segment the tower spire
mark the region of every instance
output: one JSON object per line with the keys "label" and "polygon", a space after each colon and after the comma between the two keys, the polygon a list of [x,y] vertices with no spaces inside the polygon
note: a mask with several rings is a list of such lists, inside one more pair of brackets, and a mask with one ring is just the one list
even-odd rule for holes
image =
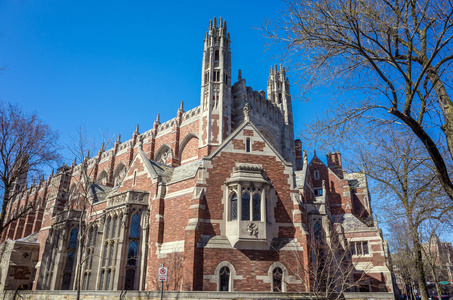
{"label": "tower spire", "polygon": [[200,133],[199,147],[202,148],[208,146],[219,146],[231,131],[231,58],[229,34],[226,28],[226,21],[219,17],[219,24],[216,18],[209,22],[209,31],[205,34],[205,38],[202,67],[201,104]]}

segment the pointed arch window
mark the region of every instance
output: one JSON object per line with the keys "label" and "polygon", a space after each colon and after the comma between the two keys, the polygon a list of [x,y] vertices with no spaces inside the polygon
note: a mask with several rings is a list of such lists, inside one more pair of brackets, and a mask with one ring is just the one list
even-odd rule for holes
{"label": "pointed arch window", "polygon": [[276,292],[282,292],[282,283],[283,273],[281,268],[278,267],[274,269],[272,273],[273,291]]}
{"label": "pointed arch window", "polygon": [[97,227],[98,226],[91,226],[91,228],[89,229],[87,245],[86,250],[85,267],[84,274],[83,287],[84,291],[89,289],[92,265],[93,263],[94,249],[96,245]]}
{"label": "pointed arch window", "polygon": [[228,291],[230,290],[229,286],[230,280],[230,270],[229,268],[225,266],[220,269],[219,276],[219,281],[220,279],[219,286],[219,290],[222,291]]}
{"label": "pointed arch window", "polygon": [[66,260],[64,269],[63,274],[63,279],[61,289],[64,290],[69,290],[74,268],[76,251],[77,244],[77,240],[78,232],[77,228],[73,228],[70,233],[70,235],[67,249]]}
{"label": "pointed arch window", "polygon": [[140,225],[141,217],[137,211],[131,218],[128,248],[127,252],[126,267],[125,290],[131,290],[135,288],[135,280],[137,265],[140,237]]}
{"label": "pointed arch window", "polygon": [[241,205],[242,211],[242,220],[250,220],[250,195],[247,191],[243,193],[242,198],[242,207]]}
{"label": "pointed arch window", "polygon": [[238,216],[238,201],[237,194],[234,192],[231,197],[230,204],[231,218],[229,219],[233,220],[237,220]]}
{"label": "pointed arch window", "polygon": [[253,196],[253,201],[252,199],[253,205],[252,207],[253,211],[253,221],[261,221],[261,197],[260,193],[255,193]]}

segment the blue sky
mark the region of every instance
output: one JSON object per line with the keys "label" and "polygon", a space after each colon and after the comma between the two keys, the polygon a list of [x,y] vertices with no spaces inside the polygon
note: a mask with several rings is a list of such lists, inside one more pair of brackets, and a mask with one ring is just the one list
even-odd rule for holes
{"label": "blue sky", "polygon": [[[60,133],[62,145],[70,145],[78,127],[83,126],[92,136],[99,136],[100,131],[116,136],[121,133],[123,141],[130,139],[137,123],[141,133],[151,128],[158,112],[162,122],[175,117],[181,100],[187,110],[198,106],[200,99],[201,67],[204,35],[208,28],[209,20],[215,17],[225,19],[231,36],[232,70],[233,79],[237,78],[238,69],[242,69],[242,76],[254,90],[265,90],[270,66],[281,61],[272,58],[278,51],[277,47],[266,51],[266,40],[256,28],[261,26],[265,18],[276,19],[283,8],[280,1],[261,0],[225,1],[147,1],[25,0],[2,0],[0,4],[0,66],[5,68],[0,74],[0,101],[18,103],[26,112],[37,112],[42,120]],[[308,103],[293,100],[295,132],[299,132],[304,125],[323,113],[327,108],[329,94],[325,88],[319,90],[316,100]],[[293,98],[297,98],[298,88],[294,74],[288,72]],[[73,158],[67,150],[63,152],[66,163],[71,163]],[[317,153],[324,160],[324,153]]]}
{"label": "blue sky", "polygon": [[[234,81],[240,68],[248,86],[256,90],[265,90],[270,66],[281,61],[272,58],[276,48],[266,51],[268,42],[256,28],[262,26],[264,18],[275,19],[283,7],[281,1],[127,1],[103,1],[63,0],[59,1],[5,0],[0,2],[0,66],[7,69],[0,72],[0,101],[19,103],[25,111],[34,111],[54,129],[60,131],[62,144],[69,144],[77,129],[83,125],[91,135],[98,135],[100,130],[115,136],[120,133],[124,142],[131,137],[136,125],[140,124],[140,133],[150,129],[158,112],[162,122],[175,117],[180,101],[184,101],[185,109],[190,109],[199,105],[203,40],[210,19],[222,17],[227,23],[232,42],[231,46],[233,70],[232,75]],[[296,100],[293,105],[296,132],[317,113],[321,113],[325,109],[314,103],[307,104]],[[66,162],[72,162],[71,153],[64,151]],[[292,93],[297,95],[298,87],[292,84]],[[291,84],[295,81],[288,72]]]}

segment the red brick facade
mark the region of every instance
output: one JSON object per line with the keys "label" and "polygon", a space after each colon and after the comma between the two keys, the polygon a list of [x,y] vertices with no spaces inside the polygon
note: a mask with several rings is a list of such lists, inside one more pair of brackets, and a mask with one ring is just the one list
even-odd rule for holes
{"label": "red brick facade", "polygon": [[[84,263],[80,265],[84,289],[93,290],[158,290],[157,270],[163,263],[169,270],[168,290],[201,291],[310,291],[312,283],[310,275],[313,219],[328,217],[328,224],[344,224],[338,217],[356,218],[361,225],[356,228],[345,227],[345,238],[349,241],[368,241],[368,255],[352,258],[372,264],[367,281],[370,291],[391,291],[382,238],[377,227],[373,224],[366,179],[343,172],[339,153],[329,154],[328,167],[315,157],[309,165],[306,156],[297,171],[295,149],[288,81],[282,68],[272,68],[268,86],[269,100],[264,94],[246,87],[244,79],[231,86],[229,39],[225,23],[211,24],[205,41],[201,106],[185,112],[181,103],[175,118],[163,123],[157,118],[152,129],[140,134],[138,126],[131,139],[124,142],[119,138],[112,149],[99,151],[97,156],[86,159],[90,182],[81,181],[82,165],[63,166],[57,173],[25,190],[8,208],[8,218],[30,205],[36,208],[28,211],[4,231],[2,240],[23,238],[38,231],[39,255],[36,274],[32,280],[34,289],[75,289],[75,260],[71,240],[77,231],[83,196],[93,203],[87,209],[85,243],[76,247],[83,252]],[[314,213],[311,208],[317,205],[327,214]],[[88,185],[91,191],[84,196],[81,188]],[[218,62],[218,51],[223,51]]]}

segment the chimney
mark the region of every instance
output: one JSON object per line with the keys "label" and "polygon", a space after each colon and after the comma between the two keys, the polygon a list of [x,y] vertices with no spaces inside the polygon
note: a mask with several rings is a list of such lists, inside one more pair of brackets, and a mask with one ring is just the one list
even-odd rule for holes
{"label": "chimney", "polygon": [[327,159],[327,164],[330,169],[340,178],[343,179],[343,172],[341,158],[341,154],[340,152],[336,152],[334,153],[330,153],[326,155]]}
{"label": "chimney", "polygon": [[303,169],[303,164],[302,147],[302,143],[300,139],[296,139],[295,142],[295,147],[296,165],[296,170],[298,171]]}

